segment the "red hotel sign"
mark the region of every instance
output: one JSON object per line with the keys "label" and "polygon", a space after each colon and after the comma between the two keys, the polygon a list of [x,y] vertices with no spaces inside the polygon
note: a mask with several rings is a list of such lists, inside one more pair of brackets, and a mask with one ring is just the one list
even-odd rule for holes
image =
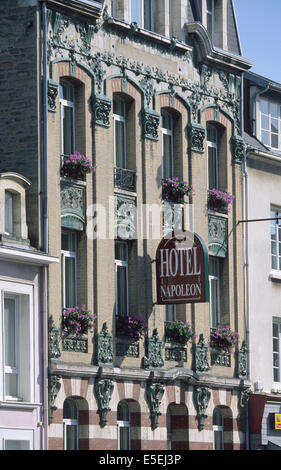
{"label": "red hotel sign", "polygon": [[200,303],[209,301],[208,266],[208,255],[206,247],[202,239],[197,235],[191,232],[186,231],[184,232],[173,232],[161,240],[156,253],[157,302],[157,304],[173,304]]}

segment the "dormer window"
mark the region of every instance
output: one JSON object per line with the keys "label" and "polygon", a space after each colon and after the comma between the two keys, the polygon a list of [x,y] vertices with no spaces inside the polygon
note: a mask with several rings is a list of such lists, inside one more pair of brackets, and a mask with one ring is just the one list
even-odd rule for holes
{"label": "dormer window", "polygon": [[260,137],[263,144],[276,149],[281,149],[281,108],[280,104],[274,102],[266,99],[260,99]]}
{"label": "dormer window", "polygon": [[9,191],[6,190],[5,193],[5,234],[11,236],[13,236],[14,232],[14,213],[13,215],[14,209],[14,194]]}
{"label": "dormer window", "polygon": [[153,0],[130,0],[130,22],[136,22],[140,28],[146,29],[152,32],[153,28]]}

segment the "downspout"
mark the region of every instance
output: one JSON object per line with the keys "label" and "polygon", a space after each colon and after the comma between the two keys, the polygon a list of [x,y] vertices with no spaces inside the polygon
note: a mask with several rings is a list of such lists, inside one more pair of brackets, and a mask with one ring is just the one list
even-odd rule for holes
{"label": "downspout", "polygon": [[[48,92],[47,61],[47,11],[45,0],[42,4],[42,18],[43,40],[43,150],[41,170],[42,186],[43,192],[41,202],[41,207],[43,219],[43,224],[41,224],[41,232],[42,248],[45,253],[48,253],[48,138],[48,109],[47,96]],[[47,291],[48,287],[47,282],[47,267],[43,267],[43,298],[42,302],[43,328],[43,432],[44,436],[43,443],[43,449],[48,450],[48,314]]]}
{"label": "downspout", "polygon": [[[243,305],[244,327],[244,336],[247,347],[247,379],[249,379],[249,341],[248,318],[248,253],[247,249],[248,243],[247,235],[248,237],[247,227],[243,227],[246,224],[242,224],[242,252],[243,274]],[[246,149],[244,144],[242,165],[241,166],[241,188],[242,210],[242,221],[247,213],[247,181],[246,158]],[[244,142],[245,142],[244,135],[244,75],[242,72],[241,101],[241,134]],[[245,410],[245,444],[246,450],[249,450],[249,422],[248,403],[246,403]],[[245,185],[244,182],[244,176],[245,178]]]}

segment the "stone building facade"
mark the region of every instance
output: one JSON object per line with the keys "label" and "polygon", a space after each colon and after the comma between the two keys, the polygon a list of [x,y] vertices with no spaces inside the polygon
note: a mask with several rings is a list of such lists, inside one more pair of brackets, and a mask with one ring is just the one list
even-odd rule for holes
{"label": "stone building facade", "polygon": [[[244,146],[242,135],[242,74],[252,66],[241,54],[232,0],[169,2],[165,0],[144,1],[18,0],[13,7],[5,0],[1,5],[4,12],[2,69],[9,93],[13,93],[13,79],[21,80],[14,102],[16,111],[6,102],[7,117],[1,119],[4,131],[14,124],[18,130],[1,153],[1,169],[14,172],[17,167],[33,184],[28,194],[30,235],[34,245],[62,261],[48,267],[48,312],[53,320],[49,333],[49,408],[48,449],[173,449],[242,449],[247,447],[246,411],[250,385],[247,370],[245,312],[242,253],[243,227],[236,223],[243,218],[241,166]],[[165,233],[176,228],[178,223],[181,228],[198,234],[208,249],[210,302],[165,307],[156,303],[155,257],[158,244]],[[163,218],[158,209],[163,207],[162,179],[177,178],[193,185],[195,195],[169,208],[178,221]],[[96,315],[94,331],[70,332],[63,321],[63,308],[83,307]],[[232,354],[209,348],[210,331],[222,326],[239,333],[240,339]],[[184,345],[173,343],[165,332],[168,324],[189,321],[198,337]],[[145,337],[133,342],[120,334],[120,323],[134,315],[142,317],[147,325]],[[87,155],[96,169],[84,176],[66,173],[70,153]],[[229,191],[235,198],[229,212],[212,205],[208,190]]]}

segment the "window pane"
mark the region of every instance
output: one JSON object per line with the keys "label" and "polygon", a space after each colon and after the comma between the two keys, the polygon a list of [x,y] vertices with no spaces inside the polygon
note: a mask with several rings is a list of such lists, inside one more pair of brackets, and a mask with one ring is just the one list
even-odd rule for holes
{"label": "window pane", "polygon": [[268,102],[265,100],[261,99],[260,102],[260,111],[265,114],[269,114],[269,109]]}
{"label": "window pane", "polygon": [[5,366],[16,367],[16,318],[15,303],[15,299],[5,298],[4,303],[4,316],[5,346]]}
{"label": "window pane", "polygon": [[140,0],[131,0],[131,22],[137,22],[140,27],[141,25],[140,8]]}
{"label": "window pane", "polygon": [[262,129],[267,130],[269,130],[269,117],[264,115],[262,115],[261,118],[261,125]]}
{"label": "window pane", "polygon": [[125,149],[125,123],[121,121],[115,120],[115,157],[116,161],[115,163],[117,167],[122,168],[126,168]]}
{"label": "window pane", "polygon": [[129,427],[125,427],[121,426],[119,427],[120,433],[120,450],[129,450]]}
{"label": "window pane", "polygon": [[215,451],[216,450],[223,450],[223,435],[222,431],[214,431]]}
{"label": "window pane", "polygon": [[66,425],[66,450],[77,450],[77,444],[78,430],[78,426],[76,425]]}
{"label": "window pane", "polygon": [[276,148],[278,148],[278,135],[274,134],[272,134],[271,137],[271,147]]}
{"label": "window pane", "polygon": [[5,395],[11,397],[18,397],[18,378],[17,374],[7,374],[9,373],[5,374]]}
{"label": "window pane", "polygon": [[117,311],[117,315],[124,316],[128,315],[127,308],[127,268],[122,266],[118,266],[117,269],[117,305],[118,309]]}
{"label": "window pane", "polygon": [[76,302],[76,277],[75,262],[75,258],[66,256],[65,259],[65,299],[66,307],[74,307]]}
{"label": "window pane", "polygon": [[173,163],[172,144],[172,136],[165,134],[163,134],[163,178],[172,178],[173,176]]}
{"label": "window pane", "polygon": [[207,17],[207,30],[212,40],[213,37],[213,18],[212,14],[209,14],[208,12]]}
{"label": "window pane", "polygon": [[77,250],[77,234],[71,231],[63,231],[62,234],[62,250],[67,251],[76,252]]}
{"label": "window pane", "polygon": [[8,234],[13,235],[13,195],[10,191],[5,191],[5,232]]}
{"label": "window pane", "polygon": [[277,118],[279,117],[278,112],[279,111],[277,103],[270,103],[270,113],[272,118]]}
{"label": "window pane", "polygon": [[270,145],[270,136],[269,132],[265,131],[262,131],[261,138],[262,142],[266,145]]}
{"label": "window pane", "polygon": [[207,9],[208,11],[212,11],[212,6],[213,0],[207,0]]}
{"label": "window pane", "polygon": [[67,399],[64,401],[63,410],[63,419],[70,419],[77,420],[78,418],[78,411],[77,406],[74,400],[72,399]]}
{"label": "window pane", "polygon": [[278,337],[279,333],[279,325],[277,323],[273,323],[273,337]]}
{"label": "window pane", "polygon": [[120,421],[125,421],[129,422],[129,408],[127,404],[128,403],[123,402],[118,404],[117,413],[117,420]]}
{"label": "window pane", "polygon": [[148,30],[152,30],[152,9],[151,0],[144,0],[144,23],[143,27]]}
{"label": "window pane", "polygon": [[278,134],[278,120],[276,119],[271,119],[271,132]]}
{"label": "window pane", "polygon": [[61,83],[60,88],[60,98],[65,100],[73,102],[74,100],[74,87],[69,84],[65,83]]}
{"label": "window pane", "polygon": [[218,183],[217,179],[217,153],[216,149],[212,147],[208,147],[208,179],[209,189],[217,188]]}
{"label": "window pane", "polygon": [[120,98],[116,97],[113,101],[113,114],[126,118],[126,106],[124,101]]}
{"label": "window pane", "polygon": [[29,441],[27,441],[21,440],[23,441],[17,440],[5,440],[4,442],[4,446],[5,450],[28,450],[30,449],[30,445]]}
{"label": "window pane", "polygon": [[165,112],[164,111],[161,115],[161,127],[168,130],[173,130],[173,121],[172,117],[169,113]]}
{"label": "window pane", "polygon": [[172,304],[173,305],[166,305],[165,308],[165,320],[166,322],[170,322],[175,321],[176,318],[175,311],[176,306]]}
{"label": "window pane", "polygon": [[124,262],[128,261],[128,254],[127,245],[124,243],[116,242],[115,245],[115,259],[117,260],[126,261]]}
{"label": "window pane", "polygon": [[74,150],[74,146],[73,123],[73,108],[65,106],[63,106],[63,153],[64,155],[68,155],[72,154]]}

